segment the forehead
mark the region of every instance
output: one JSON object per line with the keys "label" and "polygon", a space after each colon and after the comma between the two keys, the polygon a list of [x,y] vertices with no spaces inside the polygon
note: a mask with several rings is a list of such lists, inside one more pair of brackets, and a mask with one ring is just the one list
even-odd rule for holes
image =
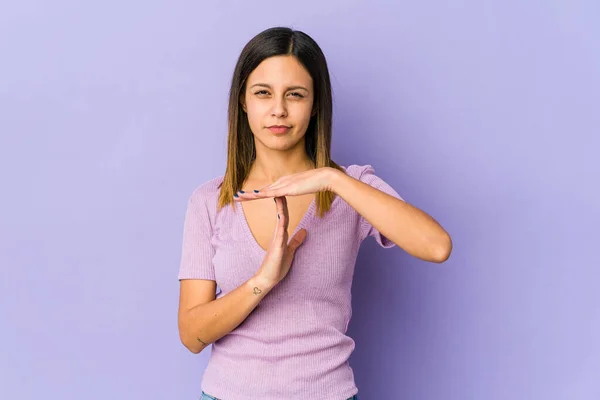
{"label": "forehead", "polygon": [[312,85],[312,79],[310,75],[303,65],[293,56],[274,56],[263,60],[251,73],[248,78],[248,83],[251,84],[259,82],[274,85],[290,85],[297,84]]}

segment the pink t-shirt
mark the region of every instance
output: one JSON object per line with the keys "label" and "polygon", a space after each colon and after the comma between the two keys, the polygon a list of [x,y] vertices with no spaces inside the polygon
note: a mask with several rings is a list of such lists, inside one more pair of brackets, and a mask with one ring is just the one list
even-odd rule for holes
{"label": "pink t-shirt", "polygon": [[[341,400],[351,397],[358,392],[348,360],[355,347],[355,342],[346,333],[351,317],[351,288],[356,258],[361,242],[368,236],[373,236],[382,247],[389,248],[395,246],[341,198],[337,195],[331,208],[321,219],[315,214],[316,204],[314,199],[294,233],[301,228],[307,229],[307,237],[296,253],[289,274],[266,295],[248,317],[234,330],[211,345],[211,356],[202,381],[202,389],[213,396],[227,400],[298,400],[307,398]],[[266,254],[253,237],[239,203],[216,212],[219,190],[223,177],[219,176],[201,185],[190,196],[184,224],[182,256],[178,278],[215,280],[219,289],[217,297],[223,296],[236,288],[255,274]],[[371,165],[344,167],[348,175],[400,199],[395,190],[375,174]]]}

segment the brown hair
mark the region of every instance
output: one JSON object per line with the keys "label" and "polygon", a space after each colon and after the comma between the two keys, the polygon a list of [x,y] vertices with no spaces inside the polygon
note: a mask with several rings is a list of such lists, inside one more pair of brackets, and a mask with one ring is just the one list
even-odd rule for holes
{"label": "brown hair", "polygon": [[[240,96],[245,90],[246,81],[251,72],[266,58],[281,55],[294,56],[307,70],[313,79],[314,91],[314,108],[316,112],[311,118],[305,136],[306,152],[317,168],[331,167],[344,172],[344,170],[330,158],[330,152],[332,132],[332,96],[330,79],[325,56],[316,42],[307,34],[284,27],[274,27],[261,32],[249,41],[243,49],[238,59],[233,75],[229,97],[228,120],[228,150],[226,171],[221,186],[218,204],[219,209],[233,202],[233,195],[241,189],[256,155],[254,140],[247,117],[240,104]],[[330,208],[336,194],[330,191],[318,192],[316,202],[318,215],[322,217]]]}

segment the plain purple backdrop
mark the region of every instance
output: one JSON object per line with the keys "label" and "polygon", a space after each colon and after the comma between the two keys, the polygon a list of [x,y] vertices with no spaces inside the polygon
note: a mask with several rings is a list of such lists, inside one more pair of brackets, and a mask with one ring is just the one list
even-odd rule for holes
{"label": "plain purple backdrop", "polygon": [[323,48],[331,69],[335,106],[333,157],[339,164],[369,164],[408,201],[433,215],[453,236],[454,252],[441,266],[416,260],[397,248],[384,251],[369,238],[360,252],[353,289],[354,313],[349,332],[358,345],[351,359],[361,399],[452,400],[600,400],[599,182],[600,86],[600,3],[592,1],[426,1],[422,2],[342,1],[163,1],[45,2],[35,1],[6,2],[0,8],[0,322],[0,399],[199,399],[201,377],[210,352],[192,355],[180,343],[177,331],[178,271],[185,206],[192,189],[225,171],[227,98],[233,66],[245,42],[265,28],[281,24],[308,32]]}

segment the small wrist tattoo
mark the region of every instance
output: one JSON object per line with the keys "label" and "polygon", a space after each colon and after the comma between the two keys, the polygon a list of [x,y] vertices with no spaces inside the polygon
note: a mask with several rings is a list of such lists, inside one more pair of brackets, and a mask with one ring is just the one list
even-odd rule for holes
{"label": "small wrist tattoo", "polygon": [[254,287],[253,292],[256,296],[257,295],[262,293],[262,290],[257,287]]}

